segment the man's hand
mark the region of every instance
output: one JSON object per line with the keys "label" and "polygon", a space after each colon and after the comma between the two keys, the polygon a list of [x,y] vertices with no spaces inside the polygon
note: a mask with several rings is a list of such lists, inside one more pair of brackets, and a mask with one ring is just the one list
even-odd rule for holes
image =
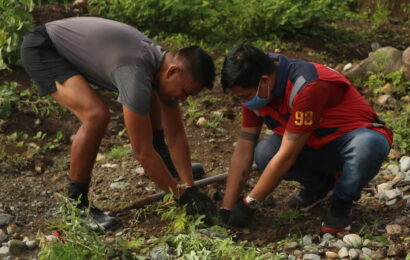
{"label": "man's hand", "polygon": [[219,224],[223,226],[227,226],[228,224],[229,219],[231,214],[231,210],[226,209],[222,208],[220,208],[218,212],[218,216]]}
{"label": "man's hand", "polygon": [[244,227],[249,226],[252,220],[253,215],[256,210],[249,207],[244,203],[243,198],[242,198],[238,201],[237,201],[232,210],[230,216],[228,223],[229,226],[236,227]]}
{"label": "man's hand", "polygon": [[181,196],[181,197],[176,200],[179,206],[186,206],[186,210],[188,214],[192,215],[199,214],[205,215],[205,222],[212,223],[212,219],[216,216],[216,210],[215,206],[210,198],[206,195],[202,193],[194,186],[191,187],[187,188]]}

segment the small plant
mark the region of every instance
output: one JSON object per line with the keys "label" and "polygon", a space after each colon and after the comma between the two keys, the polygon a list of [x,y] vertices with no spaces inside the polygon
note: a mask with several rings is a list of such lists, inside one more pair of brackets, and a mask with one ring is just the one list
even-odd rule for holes
{"label": "small plant", "polygon": [[1,88],[0,86],[0,117],[1,119],[5,119],[9,118],[12,112],[12,105],[15,101],[19,100],[19,96],[16,93],[16,88],[18,84],[17,82],[5,82]]}
{"label": "small plant", "polygon": [[60,147],[64,136],[62,132],[61,131],[57,131],[57,132],[54,139],[46,143],[44,147],[47,150],[54,150]]}
{"label": "small plant", "polygon": [[213,128],[213,129],[218,127],[221,122],[224,121],[224,117],[223,113],[216,112],[212,112],[210,116],[210,120],[205,122],[205,127],[209,128]]}
{"label": "small plant", "polygon": [[188,121],[195,123],[198,119],[204,115],[204,114],[201,110],[200,112],[199,105],[200,101],[197,99],[195,99],[190,97],[186,99],[188,106],[188,107],[185,112],[185,113],[188,117]]}
{"label": "small plant", "polygon": [[391,14],[388,4],[384,3],[382,2],[384,1],[378,1],[376,7],[376,8],[371,18],[373,26],[373,29],[377,29],[381,26],[389,23],[389,18]]}
{"label": "small plant", "polygon": [[107,155],[107,158],[110,159],[117,159],[122,158],[127,154],[131,153],[131,149],[130,147],[126,147],[117,145],[116,147],[115,145]]}
{"label": "small plant", "polygon": [[106,259],[104,242],[98,234],[91,230],[87,221],[87,220],[81,217],[83,213],[68,199],[60,195],[59,197],[62,202],[61,208],[62,219],[61,217],[62,223],[58,226],[62,231],[62,236],[58,241],[46,242],[44,234],[41,238],[40,247],[40,251],[38,255],[39,260],[52,260],[56,259],[67,260],[78,260],[89,259],[93,260]]}

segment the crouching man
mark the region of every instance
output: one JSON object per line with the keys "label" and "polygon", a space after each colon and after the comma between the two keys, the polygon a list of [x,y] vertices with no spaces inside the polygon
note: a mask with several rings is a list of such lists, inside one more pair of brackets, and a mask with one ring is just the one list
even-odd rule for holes
{"label": "crouching man", "polygon": [[[286,203],[288,207],[294,209],[308,209],[327,196],[332,189],[334,191],[330,208],[324,218],[321,231],[334,233],[350,230],[352,202],[360,198],[362,189],[378,172],[389,151],[392,140],[392,133],[378,117],[372,108],[345,77],[334,70],[319,64],[298,60],[289,59],[282,55],[271,53],[267,54],[250,45],[239,45],[228,53],[223,64],[221,79],[223,89],[238,97],[242,103],[242,125],[238,141],[231,160],[223,203],[219,213],[221,220],[227,225],[239,227],[249,225],[256,205],[264,200],[278,185],[282,179],[295,180],[303,184],[303,189]],[[238,200],[242,185],[249,173],[253,158],[258,168],[262,173],[257,183],[248,195]],[[263,122],[274,134],[257,143]],[[335,179],[335,172],[342,173]]]}

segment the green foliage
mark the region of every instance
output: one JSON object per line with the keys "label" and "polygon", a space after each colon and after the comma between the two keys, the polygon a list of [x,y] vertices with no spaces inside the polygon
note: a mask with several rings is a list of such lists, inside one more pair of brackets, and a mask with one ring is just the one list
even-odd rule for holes
{"label": "green foliage", "polygon": [[372,23],[374,29],[378,29],[381,26],[389,23],[389,18],[391,14],[391,11],[387,3],[386,3],[382,1],[378,1],[376,7],[376,8],[371,17]]}
{"label": "green foliage", "polygon": [[387,111],[379,112],[380,117],[385,121],[388,127],[392,130],[394,134],[393,147],[400,151],[404,154],[408,154],[410,151],[410,106],[408,105],[402,109],[394,111]]}
{"label": "green foliage", "polygon": [[215,45],[221,45],[230,46],[234,43],[239,43],[245,41],[251,41],[255,39],[272,41],[297,32],[314,33],[316,28],[323,22],[339,18],[347,18],[350,14],[348,5],[352,0],[315,0],[311,1],[297,0],[292,1],[282,0],[266,0],[262,1],[252,0],[210,0],[206,1],[198,0],[187,1],[169,0],[162,1],[148,0],[137,1],[129,0],[90,0],[89,4],[94,12],[104,17],[127,23],[153,36],[162,35],[165,31],[168,37],[173,34],[182,41],[201,41]]}
{"label": "green foliage", "polygon": [[110,159],[118,159],[123,157],[127,154],[131,153],[131,149],[129,147],[119,146],[114,146],[111,150],[107,155],[107,158]]}
{"label": "green foliage", "polygon": [[33,10],[34,5],[32,0],[0,0],[0,70],[6,69],[11,65],[15,65],[19,57],[19,49],[23,39],[23,37],[33,26],[31,14],[29,12]]}
{"label": "green foliage", "polygon": [[185,109],[185,114],[188,118],[188,121],[195,123],[198,119],[204,115],[205,114],[201,111],[200,110],[199,103],[200,105],[200,99],[196,99],[191,97],[188,97],[186,101],[188,105],[188,108]]}
{"label": "green foliage", "polygon": [[46,242],[44,235],[41,240],[40,247],[40,251],[38,255],[39,260],[52,260],[57,259],[66,260],[105,259],[105,245],[103,240],[95,232],[91,230],[86,220],[80,217],[82,213],[77,207],[66,198],[60,196],[64,203],[61,205],[62,223],[59,227],[63,230],[63,236],[61,240],[50,242]]}
{"label": "green foliage", "polygon": [[37,115],[38,117],[43,118],[48,116],[52,113],[60,113],[64,109],[60,106],[49,96],[41,98],[36,94],[32,94],[34,91],[34,89],[28,89],[21,91],[18,89],[19,85],[17,82],[3,82],[3,84],[0,88],[0,118],[3,119],[9,118],[11,116],[14,106],[19,111],[23,113],[29,113],[31,112]]}
{"label": "green foliage", "polygon": [[1,119],[5,119],[9,117],[11,115],[12,111],[12,103],[15,101],[19,100],[19,96],[16,93],[16,88],[18,84],[15,82],[5,82],[3,86],[1,87],[0,88],[0,117]]}

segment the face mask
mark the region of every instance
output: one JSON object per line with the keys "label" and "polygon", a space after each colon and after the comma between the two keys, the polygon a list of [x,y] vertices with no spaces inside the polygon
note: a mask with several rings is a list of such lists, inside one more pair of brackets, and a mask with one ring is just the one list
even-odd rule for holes
{"label": "face mask", "polygon": [[258,110],[260,109],[269,103],[270,99],[270,94],[269,85],[268,88],[268,97],[264,98],[259,97],[258,94],[260,87],[260,83],[259,83],[257,91],[254,97],[249,100],[245,102],[242,102],[242,104],[249,108],[253,110]]}

